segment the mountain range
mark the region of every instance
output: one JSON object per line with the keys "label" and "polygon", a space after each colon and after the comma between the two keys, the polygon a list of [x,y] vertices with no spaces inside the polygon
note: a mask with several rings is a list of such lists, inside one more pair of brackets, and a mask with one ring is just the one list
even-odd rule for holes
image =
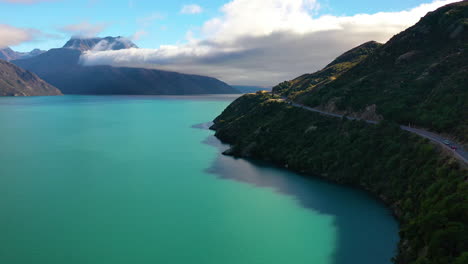
{"label": "mountain range", "polygon": [[35,49],[29,52],[19,52],[15,51],[8,47],[5,48],[1,49],[0,50],[0,59],[8,61],[20,59],[24,59],[36,56],[46,52],[46,51],[38,49]]}
{"label": "mountain range", "polygon": [[92,38],[88,39],[72,38],[61,48],[53,49],[35,56],[10,61],[18,66],[35,73],[47,82],[61,90],[65,94],[91,94],[104,95],[108,94],[135,95],[164,95],[209,94],[234,94],[240,92],[216,78],[151,69],[105,66],[82,66],[79,59],[84,51],[99,51],[138,48],[134,43],[124,37],[108,37],[104,38]]}

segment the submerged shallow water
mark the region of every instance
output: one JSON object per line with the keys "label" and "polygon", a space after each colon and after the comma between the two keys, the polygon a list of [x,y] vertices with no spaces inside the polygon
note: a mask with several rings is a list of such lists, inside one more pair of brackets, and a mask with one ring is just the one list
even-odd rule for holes
{"label": "submerged shallow water", "polygon": [[292,264],[308,263],[321,264],[336,264],[355,263],[366,264],[389,263],[394,254],[398,237],[397,223],[386,208],[363,192],[314,179],[308,180],[293,173],[265,165],[220,155],[221,143],[212,136],[213,132],[193,125],[211,121],[235,98],[222,96],[176,97],[71,96],[55,97],[0,98],[0,263],[17,264],[75,264],[159,263]]}

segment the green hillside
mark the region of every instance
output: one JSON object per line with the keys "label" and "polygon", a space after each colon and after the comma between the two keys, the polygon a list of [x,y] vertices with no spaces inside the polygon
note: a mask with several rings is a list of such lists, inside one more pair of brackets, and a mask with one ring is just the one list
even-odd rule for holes
{"label": "green hillside", "polygon": [[310,74],[305,74],[297,78],[290,81],[286,81],[272,88],[274,92],[283,96],[288,96],[291,98],[296,98],[299,94],[307,93],[315,89],[317,89],[337,79],[342,74],[350,69],[362,61],[376,49],[382,45],[374,41],[370,41],[359,46],[341,55],[323,69],[317,72]]}
{"label": "green hillside", "polygon": [[395,263],[430,264],[466,263],[468,248],[468,171],[452,158],[440,155],[440,149],[425,139],[402,130],[395,124],[384,121],[377,125],[325,116],[296,107],[291,106],[283,101],[264,93],[258,93],[243,96],[230,105],[215,121],[216,136],[225,142],[231,144],[231,148],[226,154],[243,157],[265,160],[312,177],[318,176],[333,181],[363,188],[382,200],[391,208],[401,223],[399,251],[395,258]]}
{"label": "green hillside", "polygon": [[[465,144],[468,140],[468,0],[443,7],[425,16],[416,25],[397,35],[384,45],[373,50],[359,63],[347,63],[344,71],[337,74],[324,74],[327,68],[315,74],[302,76],[295,80],[281,84],[277,87],[277,91],[309,106],[323,108],[331,111],[358,115],[374,105],[376,119],[384,118],[402,124],[411,124],[444,134]],[[300,80],[307,79],[304,85]]]}
{"label": "green hillside", "polygon": [[[400,129],[399,125],[409,123],[440,133],[464,143],[468,143],[468,0],[443,7],[430,13],[414,26],[394,37],[385,45],[369,42],[344,54],[322,70],[312,74],[307,74],[274,87],[274,94],[260,93],[244,95],[231,104],[214,122],[217,137],[232,146],[225,154],[268,161],[310,177],[317,177],[365,189],[386,203],[401,222],[399,250],[394,259],[396,264],[468,264],[468,171],[466,165],[445,154],[447,150],[423,138]],[[286,96],[297,102],[328,111],[381,121],[377,125],[325,116],[288,104],[281,98]]]}

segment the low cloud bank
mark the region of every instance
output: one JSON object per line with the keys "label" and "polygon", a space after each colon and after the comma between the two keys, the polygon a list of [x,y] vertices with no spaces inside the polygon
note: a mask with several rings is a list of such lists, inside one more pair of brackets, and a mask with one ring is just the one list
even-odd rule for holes
{"label": "low cloud bank", "polygon": [[213,76],[231,84],[246,85],[272,85],[308,72],[312,72],[321,68],[346,50],[370,40],[385,42],[395,34],[414,24],[424,15],[444,5],[459,1],[449,0],[441,0],[418,6],[412,9],[399,12],[384,12],[341,17],[325,15],[316,18],[312,15],[320,5],[314,0],[235,0],[221,7],[223,15],[205,22],[200,31],[201,37],[189,39],[187,44],[162,46],[156,49],[130,49],[114,51],[91,51],[84,54],[81,59],[83,65],[107,65],[152,68]]}

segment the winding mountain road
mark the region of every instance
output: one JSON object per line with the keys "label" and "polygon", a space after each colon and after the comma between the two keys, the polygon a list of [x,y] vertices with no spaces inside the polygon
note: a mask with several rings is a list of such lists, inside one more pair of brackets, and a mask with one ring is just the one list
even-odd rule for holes
{"label": "winding mountain road", "polygon": [[[440,145],[444,148],[453,152],[453,156],[468,165],[468,152],[464,149],[462,145],[454,142],[450,142],[450,145],[447,145],[443,142],[447,140],[446,139],[436,134],[427,131],[406,126],[400,126],[400,128],[404,130],[418,135],[428,139]],[[339,118],[342,118],[344,115],[337,114],[323,111],[310,107],[300,104],[291,101],[284,97],[281,98],[287,102],[291,105],[297,107],[310,111],[319,113],[324,115],[331,116]],[[364,121],[371,124],[377,124],[377,121],[367,120],[363,120]],[[350,117],[346,116],[347,119],[352,120],[362,120],[358,118]],[[455,150],[451,148],[452,146],[457,148]]]}

